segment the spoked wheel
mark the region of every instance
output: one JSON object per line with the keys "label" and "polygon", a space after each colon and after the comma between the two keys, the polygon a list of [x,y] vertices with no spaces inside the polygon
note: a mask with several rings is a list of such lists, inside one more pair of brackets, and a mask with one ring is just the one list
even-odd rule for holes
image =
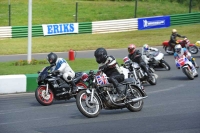
{"label": "spoked wheel", "polygon": [[157,81],[156,76],[155,75],[151,73],[151,76],[148,81],[151,85],[156,85]]}
{"label": "spoked wheel", "polygon": [[[83,83],[85,82],[79,82],[75,85],[79,88],[78,89],[77,93],[82,90],[87,88],[87,86]],[[76,95],[74,97],[76,100]]]}
{"label": "spoked wheel", "polygon": [[173,49],[172,51],[171,47],[167,46],[166,48],[165,46],[165,52],[169,54],[170,55],[174,54]]}
{"label": "spoked wheel", "polygon": [[166,70],[170,70],[171,69],[169,65],[165,60],[161,60],[161,63],[162,67],[166,69]]}
{"label": "spoked wheel", "polygon": [[[127,109],[132,112],[136,112],[141,110],[143,107],[143,99],[136,102],[133,102],[128,104]],[[132,87],[127,90],[127,97],[129,98],[130,96],[130,99],[137,98],[143,97],[142,96],[142,95],[138,89],[136,87],[132,86],[130,86]],[[132,90],[132,91],[130,90],[131,88]],[[133,91],[133,93],[131,92]]]}
{"label": "spoked wheel", "polygon": [[101,105],[99,100],[97,96],[95,94],[93,97],[93,101],[91,101],[91,95],[86,93],[86,90],[84,90],[80,91],[77,95],[76,100],[76,104],[80,112],[85,116],[89,118],[93,118],[98,116],[100,112],[101,108]]}
{"label": "spoked wheel", "polygon": [[52,104],[54,99],[54,95],[51,89],[48,89],[47,95],[46,92],[46,86],[40,86],[36,89],[35,93],[35,97],[40,104],[46,106],[47,106]]}
{"label": "spoked wheel", "polygon": [[195,46],[190,46],[188,47],[188,51],[192,54],[197,54],[198,52],[198,47],[194,45]]}

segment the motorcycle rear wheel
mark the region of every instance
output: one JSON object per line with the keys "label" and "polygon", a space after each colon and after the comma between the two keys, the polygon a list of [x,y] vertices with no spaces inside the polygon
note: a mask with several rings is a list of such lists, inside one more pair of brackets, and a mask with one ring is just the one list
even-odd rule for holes
{"label": "motorcycle rear wheel", "polygon": [[[128,104],[127,109],[132,112],[136,112],[140,111],[143,107],[144,102],[142,101],[144,100],[139,100],[141,101],[130,103]],[[127,90],[127,95],[135,98],[142,97],[142,96],[141,92],[136,88],[137,87],[131,86],[131,88]],[[132,93],[130,89],[132,89],[134,93],[135,94]]]}
{"label": "motorcycle rear wheel", "polygon": [[41,105],[46,106],[51,105],[52,104],[54,99],[54,95],[51,89],[49,89],[49,91],[46,96],[46,86],[40,86],[36,89],[35,93],[35,97],[36,99]]}
{"label": "motorcycle rear wheel", "polygon": [[195,46],[190,46],[188,47],[188,51],[192,54],[197,54],[198,52],[198,47],[194,45]]}
{"label": "motorcycle rear wheel", "polygon": [[93,98],[95,103],[91,103],[90,98],[91,100],[91,95],[86,93],[86,90],[83,90],[79,92],[76,97],[76,103],[77,107],[81,113],[85,116],[89,118],[93,118],[98,116],[100,112],[101,108],[101,104],[97,96],[95,94]]}
{"label": "motorcycle rear wheel", "polygon": [[182,70],[185,75],[191,80],[195,79],[194,78],[193,74],[190,72],[189,72],[188,68],[183,68]]}

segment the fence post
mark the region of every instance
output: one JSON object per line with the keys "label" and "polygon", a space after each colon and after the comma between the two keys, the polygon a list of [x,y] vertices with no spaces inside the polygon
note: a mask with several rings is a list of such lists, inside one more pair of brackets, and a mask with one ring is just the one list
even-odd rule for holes
{"label": "fence post", "polygon": [[78,12],[78,2],[76,2],[76,11],[75,18],[75,22],[77,22]]}
{"label": "fence post", "polygon": [[189,7],[189,13],[191,13],[192,4],[192,0],[190,0]]}
{"label": "fence post", "polygon": [[135,13],[134,18],[138,17],[137,16],[137,0],[135,0]]}

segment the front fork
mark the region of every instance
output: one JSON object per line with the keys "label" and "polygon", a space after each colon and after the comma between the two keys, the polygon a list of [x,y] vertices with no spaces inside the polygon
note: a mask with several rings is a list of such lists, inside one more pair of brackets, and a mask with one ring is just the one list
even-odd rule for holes
{"label": "front fork", "polygon": [[48,82],[46,85],[46,89],[45,94],[48,95],[49,86]]}

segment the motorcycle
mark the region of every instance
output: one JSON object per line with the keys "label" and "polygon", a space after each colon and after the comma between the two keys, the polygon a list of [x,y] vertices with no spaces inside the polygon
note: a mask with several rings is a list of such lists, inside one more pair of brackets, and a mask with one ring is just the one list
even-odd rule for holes
{"label": "motorcycle", "polygon": [[198,41],[194,44],[200,49],[200,41]]}
{"label": "motorcycle", "polygon": [[145,92],[144,88],[139,88],[136,84],[135,86],[134,81],[131,77],[126,79],[122,82],[119,84],[123,84],[125,91],[126,91],[125,96],[126,96],[124,100],[118,101],[116,99],[118,96],[118,94],[112,83],[109,83],[107,79],[106,74],[105,76],[101,70],[100,70],[95,73],[91,70],[89,73],[87,81],[88,83],[87,89],[81,91],[77,94],[76,103],[78,110],[85,116],[89,118],[93,118],[98,116],[100,113],[101,109],[110,109],[108,110],[127,108],[129,111],[134,112],[140,111],[143,107],[143,99],[147,98],[147,94]]}
{"label": "motorcycle", "polygon": [[[198,77],[198,73],[196,69],[193,65],[188,59],[188,58],[183,55],[178,59],[175,61],[177,61],[176,64],[177,67],[182,69],[183,73],[191,80],[195,79],[194,78],[194,77]],[[194,67],[193,71],[192,68],[192,67]]]}
{"label": "motorcycle", "polygon": [[131,77],[135,79],[138,83],[142,83],[147,82],[151,84],[152,85],[156,85],[157,81],[156,76],[154,69],[149,67],[148,65],[146,66],[149,72],[151,77],[148,77],[147,73],[143,71],[141,67],[140,67],[138,63],[134,62],[132,62],[127,56],[123,58],[124,64],[122,64],[123,67],[129,70],[129,77]]}
{"label": "motorcycle", "polygon": [[145,60],[144,56],[142,56],[144,61],[149,65],[149,67],[154,69],[155,68],[165,68],[166,70],[170,70],[171,68],[169,64],[164,60],[164,54],[159,51],[150,51],[148,55],[146,56],[151,59],[148,61]]}
{"label": "motorcycle", "polygon": [[[37,80],[38,86],[36,90],[35,91],[35,97],[36,99],[41,105],[46,106],[50,105],[53,103],[54,99],[57,100],[68,100],[75,96],[76,99],[76,94],[72,94],[71,90],[72,86],[71,84],[67,83],[67,81],[63,79],[62,74],[57,74],[55,75],[51,73],[53,72],[49,72],[52,67],[53,66],[48,66],[44,68],[40,71],[37,73],[39,74]],[[77,87],[78,87],[77,92],[77,93],[82,90],[86,88],[86,86],[82,80],[81,82],[81,78],[83,73],[81,72],[76,72],[75,74],[75,78],[73,79]]]}
{"label": "motorcycle", "polygon": [[[197,54],[198,52],[198,47],[194,44],[190,43],[189,39],[188,38],[184,38],[184,40],[179,40],[178,39],[177,44],[180,44],[183,48],[187,48],[190,53],[193,54]],[[174,54],[174,52],[172,48],[171,47],[168,42],[170,41],[165,41],[161,44],[163,45],[163,50],[164,48],[165,52],[171,55],[172,54]]]}

